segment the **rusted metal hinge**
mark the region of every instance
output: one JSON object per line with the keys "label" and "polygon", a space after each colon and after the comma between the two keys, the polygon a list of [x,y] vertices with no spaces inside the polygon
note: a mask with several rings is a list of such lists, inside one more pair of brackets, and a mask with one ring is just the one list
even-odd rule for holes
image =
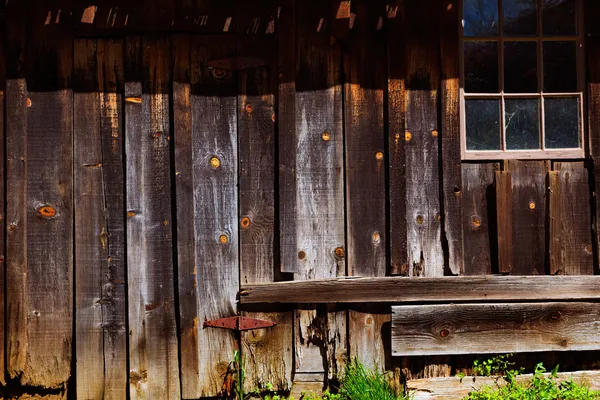
{"label": "rusted metal hinge", "polygon": [[271,327],[276,325],[276,323],[269,321],[261,320],[247,317],[239,316],[235,316],[233,317],[228,317],[204,322],[204,327],[211,327],[235,330],[236,331],[244,331],[256,329],[261,329]]}

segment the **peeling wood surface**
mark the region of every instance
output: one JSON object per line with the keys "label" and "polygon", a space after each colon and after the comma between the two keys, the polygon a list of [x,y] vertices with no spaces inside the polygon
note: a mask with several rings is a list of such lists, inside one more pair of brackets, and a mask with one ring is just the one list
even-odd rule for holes
{"label": "peeling wood surface", "polygon": [[549,174],[549,250],[550,274],[579,275],[593,275],[593,251],[591,231],[590,208],[585,206],[589,197],[588,172],[583,162],[555,162],[553,170]]}
{"label": "peeling wood surface", "polygon": [[600,306],[595,303],[577,303],[511,303],[436,305],[398,306],[392,307],[392,354],[396,356],[404,355],[512,353],[520,352],[584,350],[599,350],[600,344],[597,334],[596,322],[600,316]]}
{"label": "peeling wood surface", "polygon": [[142,104],[129,103],[125,104],[126,174],[126,207],[129,321],[130,395],[132,399],[178,399],[180,395],[177,334],[176,329],[172,253],[171,179],[169,165],[169,82],[170,50],[168,41],[134,37],[126,40],[126,56],[125,97],[142,97]]}

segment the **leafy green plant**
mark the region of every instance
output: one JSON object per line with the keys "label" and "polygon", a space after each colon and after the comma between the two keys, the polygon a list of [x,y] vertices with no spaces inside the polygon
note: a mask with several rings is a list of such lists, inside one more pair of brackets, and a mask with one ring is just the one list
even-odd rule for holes
{"label": "leafy green plant", "polygon": [[505,354],[503,355],[499,355],[493,356],[485,360],[475,360],[473,363],[473,374],[477,376],[491,376],[509,374],[519,374],[523,369],[517,370],[513,369],[515,363],[510,360],[513,354]]}

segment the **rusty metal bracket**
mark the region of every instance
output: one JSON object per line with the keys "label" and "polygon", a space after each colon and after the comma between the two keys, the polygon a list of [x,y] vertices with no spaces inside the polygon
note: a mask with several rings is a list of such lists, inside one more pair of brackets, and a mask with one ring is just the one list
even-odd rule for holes
{"label": "rusty metal bracket", "polygon": [[203,325],[205,327],[211,327],[234,330],[237,331],[244,331],[256,329],[262,329],[274,326],[277,324],[274,322],[256,319],[247,317],[239,316],[235,316],[233,317],[229,317],[213,320],[205,321]]}

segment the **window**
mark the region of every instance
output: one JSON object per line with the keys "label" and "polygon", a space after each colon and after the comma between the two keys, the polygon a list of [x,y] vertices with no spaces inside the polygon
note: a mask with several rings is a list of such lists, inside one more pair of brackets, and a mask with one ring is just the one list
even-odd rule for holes
{"label": "window", "polygon": [[583,115],[584,103],[583,88],[584,82],[581,13],[579,0],[463,0],[461,32],[461,127],[463,159],[518,159],[580,158],[584,156]]}

